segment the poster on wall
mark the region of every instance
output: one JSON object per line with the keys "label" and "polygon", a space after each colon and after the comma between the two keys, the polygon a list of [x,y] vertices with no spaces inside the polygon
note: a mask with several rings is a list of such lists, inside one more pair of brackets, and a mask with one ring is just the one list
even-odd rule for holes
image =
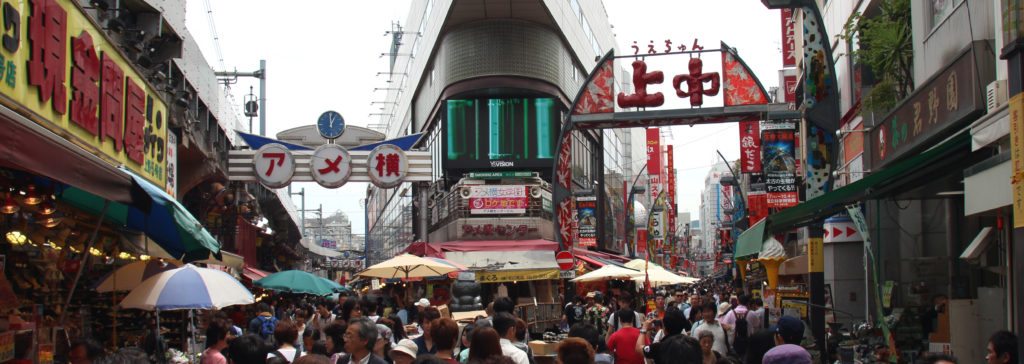
{"label": "poster on wall", "polygon": [[528,187],[520,185],[485,185],[481,186],[471,186],[469,201],[470,213],[474,215],[493,214],[520,214],[525,212],[529,202],[528,191]]}
{"label": "poster on wall", "polygon": [[798,203],[798,194],[796,182],[797,171],[795,155],[795,128],[793,123],[767,123],[762,128],[762,162],[765,178],[766,203],[769,208],[784,208],[794,206]]}
{"label": "poster on wall", "polygon": [[579,247],[591,247],[596,246],[596,228],[597,222],[596,209],[597,201],[596,196],[581,196],[576,199],[578,229],[577,230],[577,241]]}
{"label": "poster on wall", "polygon": [[519,169],[542,168],[552,168],[555,144],[562,115],[561,105],[554,98],[481,98],[477,99],[452,99],[446,101],[446,112],[444,118],[444,167],[448,169],[464,170],[469,169],[479,170],[515,168]]}

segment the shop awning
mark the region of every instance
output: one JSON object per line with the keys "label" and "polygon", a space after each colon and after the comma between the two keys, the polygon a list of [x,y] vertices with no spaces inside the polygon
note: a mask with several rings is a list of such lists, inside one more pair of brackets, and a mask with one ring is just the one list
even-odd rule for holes
{"label": "shop awning", "polygon": [[537,269],[525,270],[503,271],[481,271],[476,273],[477,281],[481,283],[491,283],[512,282],[525,281],[550,280],[559,279],[559,272],[557,268],[555,269]]}
{"label": "shop awning", "polygon": [[773,214],[741,234],[737,242],[735,257],[739,258],[753,255],[759,252],[766,234],[784,231],[821,220],[844,209],[846,205],[867,199],[873,199],[891,192],[910,183],[909,179],[919,173],[932,172],[943,168],[948,165],[945,159],[957,152],[968,155],[972,136],[964,130],[932,148],[919,154],[891,164],[882,170],[872,172],[863,178],[826,194]]}
{"label": "shop awning", "polygon": [[255,281],[263,278],[269,275],[270,273],[262,270],[250,267],[245,267],[243,270],[242,275],[250,280]]}

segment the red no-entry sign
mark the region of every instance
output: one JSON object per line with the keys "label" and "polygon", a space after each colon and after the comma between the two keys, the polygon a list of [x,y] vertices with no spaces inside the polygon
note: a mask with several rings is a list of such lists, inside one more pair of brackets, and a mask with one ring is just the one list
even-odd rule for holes
{"label": "red no-entry sign", "polygon": [[560,270],[568,270],[572,269],[574,262],[574,257],[570,252],[566,251],[560,251],[556,253],[555,258]]}

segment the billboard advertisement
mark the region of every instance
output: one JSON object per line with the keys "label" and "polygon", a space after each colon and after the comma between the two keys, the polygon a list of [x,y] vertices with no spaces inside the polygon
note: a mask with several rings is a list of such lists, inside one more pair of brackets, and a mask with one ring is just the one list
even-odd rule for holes
{"label": "billboard advertisement", "polygon": [[528,187],[520,185],[482,185],[480,186],[471,186],[470,190],[469,203],[470,213],[474,215],[501,214],[521,214],[525,212],[529,202],[528,191]]}
{"label": "billboard advertisement", "polygon": [[758,120],[752,121],[741,121],[739,124],[740,137],[741,161],[740,165],[742,173],[761,173],[762,169],[761,152],[761,139]]}
{"label": "billboard advertisement", "polygon": [[594,196],[581,196],[576,199],[578,229],[577,230],[577,241],[579,247],[591,247],[596,246],[596,238],[597,232],[596,227],[598,219],[596,212],[597,198]]}
{"label": "billboard advertisement", "polygon": [[446,101],[444,157],[444,168],[460,170],[503,169],[507,168],[526,169],[552,168],[558,129],[562,115],[562,107],[554,98],[480,98],[476,99],[452,99]]}
{"label": "billboard advertisement", "polygon": [[763,167],[765,176],[767,200],[767,208],[784,208],[794,206],[798,203],[798,193],[796,183],[797,169],[795,155],[795,128],[787,126],[792,123],[782,123],[778,124],[766,124],[762,133],[762,141]]}
{"label": "billboard advertisement", "polygon": [[649,185],[651,200],[657,199],[661,190],[662,185],[660,173],[662,169],[661,162],[660,129],[656,128],[648,128],[646,132],[647,162],[647,172],[649,176]]}

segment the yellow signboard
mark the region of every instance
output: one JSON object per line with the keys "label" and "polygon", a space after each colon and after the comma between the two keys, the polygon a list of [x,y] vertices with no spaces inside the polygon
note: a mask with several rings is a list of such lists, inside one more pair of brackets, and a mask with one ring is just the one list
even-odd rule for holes
{"label": "yellow signboard", "polygon": [[521,281],[548,280],[559,279],[559,269],[535,269],[533,270],[503,271],[482,271],[476,273],[477,281],[481,283],[489,283],[510,282]]}
{"label": "yellow signboard", "polygon": [[823,240],[822,238],[810,238],[808,241],[808,272],[815,273],[819,273],[824,272]]}
{"label": "yellow signboard", "polygon": [[1012,169],[1013,219],[1014,228],[1019,228],[1024,227],[1024,93],[1019,93],[1010,98],[1009,108],[1010,126],[1011,153]]}
{"label": "yellow signboard", "polygon": [[160,96],[131,65],[117,48],[74,2],[67,0],[0,0],[4,25],[0,45],[0,102],[30,119],[114,165],[123,165],[161,188],[167,184],[167,109]]}

